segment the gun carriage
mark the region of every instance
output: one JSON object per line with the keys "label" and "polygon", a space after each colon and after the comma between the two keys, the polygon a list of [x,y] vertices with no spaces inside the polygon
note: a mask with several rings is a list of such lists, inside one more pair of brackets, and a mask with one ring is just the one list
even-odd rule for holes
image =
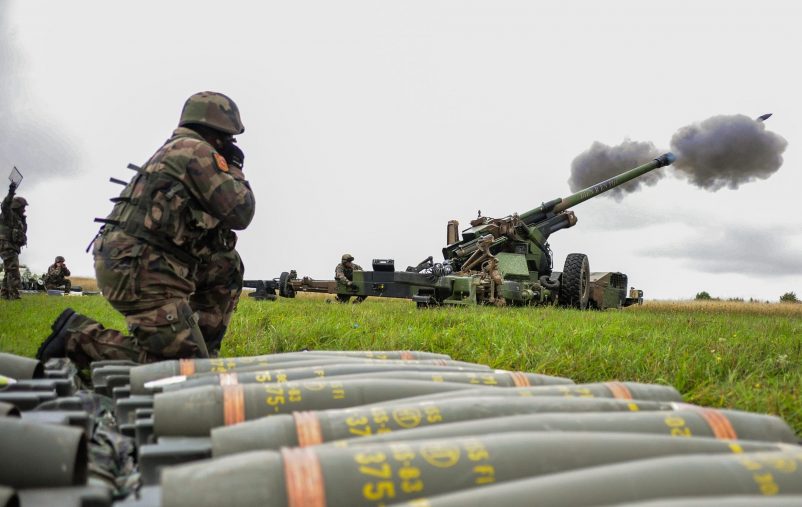
{"label": "gun carriage", "polygon": [[649,162],[563,198],[556,198],[524,213],[498,218],[480,216],[470,222],[470,227],[462,231],[462,239],[458,237],[458,221],[452,220],[447,225],[447,244],[442,251],[444,260],[436,263],[431,256],[403,271],[396,271],[393,259],[373,259],[371,271],[354,271],[352,285],[330,280],[316,280],[306,277],[298,278],[296,271],[285,272],[278,278],[271,280],[248,280],[244,286],[258,289],[252,296],[264,299],[275,299],[276,295],[293,298],[297,292],[317,292],[358,296],[374,296],[413,299],[419,306],[489,304],[497,306],[550,304],[581,309],[619,307],[638,302],[638,298],[627,297],[628,277],[620,272],[590,272],[587,254],[571,253],[566,257],[562,271],[554,271],[552,252],[548,240],[552,233],[574,226],[578,221],[571,208],[642,175],[674,162],[674,154],[666,153]]}

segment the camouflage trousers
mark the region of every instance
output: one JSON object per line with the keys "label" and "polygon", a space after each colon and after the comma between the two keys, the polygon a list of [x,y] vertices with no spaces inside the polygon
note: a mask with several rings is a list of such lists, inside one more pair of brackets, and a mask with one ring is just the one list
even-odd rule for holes
{"label": "camouflage trousers", "polygon": [[4,274],[0,291],[0,299],[20,299],[21,277],[20,277],[18,252],[12,249],[4,248],[3,241],[0,241],[0,258],[2,259],[4,268]]}
{"label": "camouflage trousers", "polygon": [[69,294],[71,289],[71,281],[67,278],[60,278],[62,279],[45,280],[45,288],[48,290],[57,290],[63,288],[65,294]]}
{"label": "camouflage trousers", "polygon": [[109,328],[88,317],[78,314],[68,321],[67,356],[83,367],[95,360],[112,359],[128,359],[143,363],[169,359],[209,356],[205,341],[219,345],[237,302],[242,282],[242,265],[236,252],[228,252],[212,255],[197,267],[188,266],[169,254],[122,233],[112,232],[101,239],[95,246],[95,269],[99,289],[114,308],[125,316],[130,336]]}
{"label": "camouflage trousers", "polygon": [[244,266],[240,257],[236,250],[215,253],[203,259],[197,269],[196,278],[196,289],[190,298],[190,307],[198,314],[198,323],[210,356],[216,357],[221,347],[222,341],[233,314],[236,309],[242,290],[244,271]]}

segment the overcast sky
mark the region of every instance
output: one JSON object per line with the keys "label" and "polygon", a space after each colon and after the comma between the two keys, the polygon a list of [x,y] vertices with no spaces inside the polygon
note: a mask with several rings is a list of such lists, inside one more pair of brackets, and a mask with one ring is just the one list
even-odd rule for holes
{"label": "overcast sky", "polygon": [[714,116],[775,114],[764,126],[787,141],[779,171],[735,189],[703,190],[674,175],[675,168],[620,200],[602,197],[575,207],[578,225],[550,237],[558,271],[569,252],[587,253],[592,271],[623,271],[649,298],[681,299],[705,290],[715,296],[773,299],[790,290],[802,295],[802,233],[800,226],[802,108],[799,54],[802,3],[787,1],[579,1],[545,2],[497,0],[313,1],[220,1],[0,0],[0,169],[3,179],[14,164],[26,175],[19,193],[29,199],[29,243],[20,260],[41,273],[56,255],[64,255],[74,274],[93,275],[92,258],[83,251],[98,229],[92,218],[106,216],[120,188],[107,178],[129,179],[128,162],[143,163],[173,131],[185,98],[201,89],[225,92],[238,103],[247,132],[238,139],[246,155],[245,171],[257,196],[257,215],[238,243],[248,278],[272,278],[289,269],[318,278],[330,278],[342,253],[351,252],[366,269],[374,258],[394,258],[398,270],[432,255],[441,260],[447,220],[458,219],[463,227],[477,214],[504,216],[568,194],[572,161],[597,141],[611,146],[629,140],[668,149],[677,130]]}

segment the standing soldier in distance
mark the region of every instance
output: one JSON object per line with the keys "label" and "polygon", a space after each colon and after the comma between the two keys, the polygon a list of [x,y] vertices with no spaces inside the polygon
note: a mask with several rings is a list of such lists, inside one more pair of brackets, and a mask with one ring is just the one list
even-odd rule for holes
{"label": "standing soldier in distance", "polygon": [[[356,285],[353,281],[353,272],[364,270],[358,265],[353,263],[354,257],[350,254],[342,254],[341,261],[335,268],[335,281],[343,283],[348,289],[356,289]],[[346,295],[336,294],[336,300],[341,303],[347,303],[351,297],[350,295]],[[365,300],[368,296],[357,296],[354,303],[360,303]]]}
{"label": "standing soldier in distance", "polygon": [[63,256],[57,256],[53,265],[49,267],[43,281],[47,290],[55,290],[64,287],[64,294],[70,294],[71,284],[69,277],[71,273],[65,264],[65,260]]}
{"label": "standing soldier in distance", "polygon": [[12,182],[9,187],[9,191],[0,205],[0,254],[4,267],[4,275],[0,289],[0,298],[9,300],[20,299],[21,278],[19,268],[19,256],[21,249],[27,242],[27,223],[25,213],[25,209],[28,203],[24,198],[15,195],[17,185]]}
{"label": "standing soldier in distance", "polygon": [[[199,285],[203,291],[213,292],[216,280],[242,280],[241,264],[215,265],[218,256],[238,256],[229,242],[234,230],[244,230],[254,217],[255,199],[242,171],[244,156],[232,137],[244,131],[237,106],[228,96],[214,92],[201,92],[191,96],[184,105],[178,127],[160,149],[140,168],[115,202],[94,244],[95,270],[99,288],[112,306],[125,316],[130,335],[106,328],[92,319],[67,309],[53,322],[51,335],[44,341],[37,354],[40,360],[67,355],[80,366],[102,359],[129,359],[142,363],[178,358],[208,357],[207,343],[220,336],[204,336],[192,298]],[[231,310],[230,293],[225,307],[213,309],[227,323],[225,315]],[[213,266],[227,272],[208,276]],[[204,306],[198,313],[210,312]]]}

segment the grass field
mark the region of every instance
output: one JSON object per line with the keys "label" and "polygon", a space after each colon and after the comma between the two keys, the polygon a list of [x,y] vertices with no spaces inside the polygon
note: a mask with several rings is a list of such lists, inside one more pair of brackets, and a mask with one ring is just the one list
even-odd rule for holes
{"label": "grass field", "polygon": [[[483,363],[498,368],[529,371],[569,377],[578,382],[621,380],[672,384],[689,402],[710,406],[776,414],[782,417],[802,436],[802,305],[713,302],[652,302],[618,311],[582,312],[553,308],[446,308],[419,310],[409,301],[369,299],[361,305],[327,304],[324,296],[302,295],[295,299],[260,303],[244,297],[223,346],[223,356],[238,356],[308,349],[411,349],[447,353],[455,359]],[[53,320],[67,305],[108,325],[124,330],[124,320],[100,297],[62,297],[28,296],[17,302],[0,302],[0,351],[32,356]]]}

